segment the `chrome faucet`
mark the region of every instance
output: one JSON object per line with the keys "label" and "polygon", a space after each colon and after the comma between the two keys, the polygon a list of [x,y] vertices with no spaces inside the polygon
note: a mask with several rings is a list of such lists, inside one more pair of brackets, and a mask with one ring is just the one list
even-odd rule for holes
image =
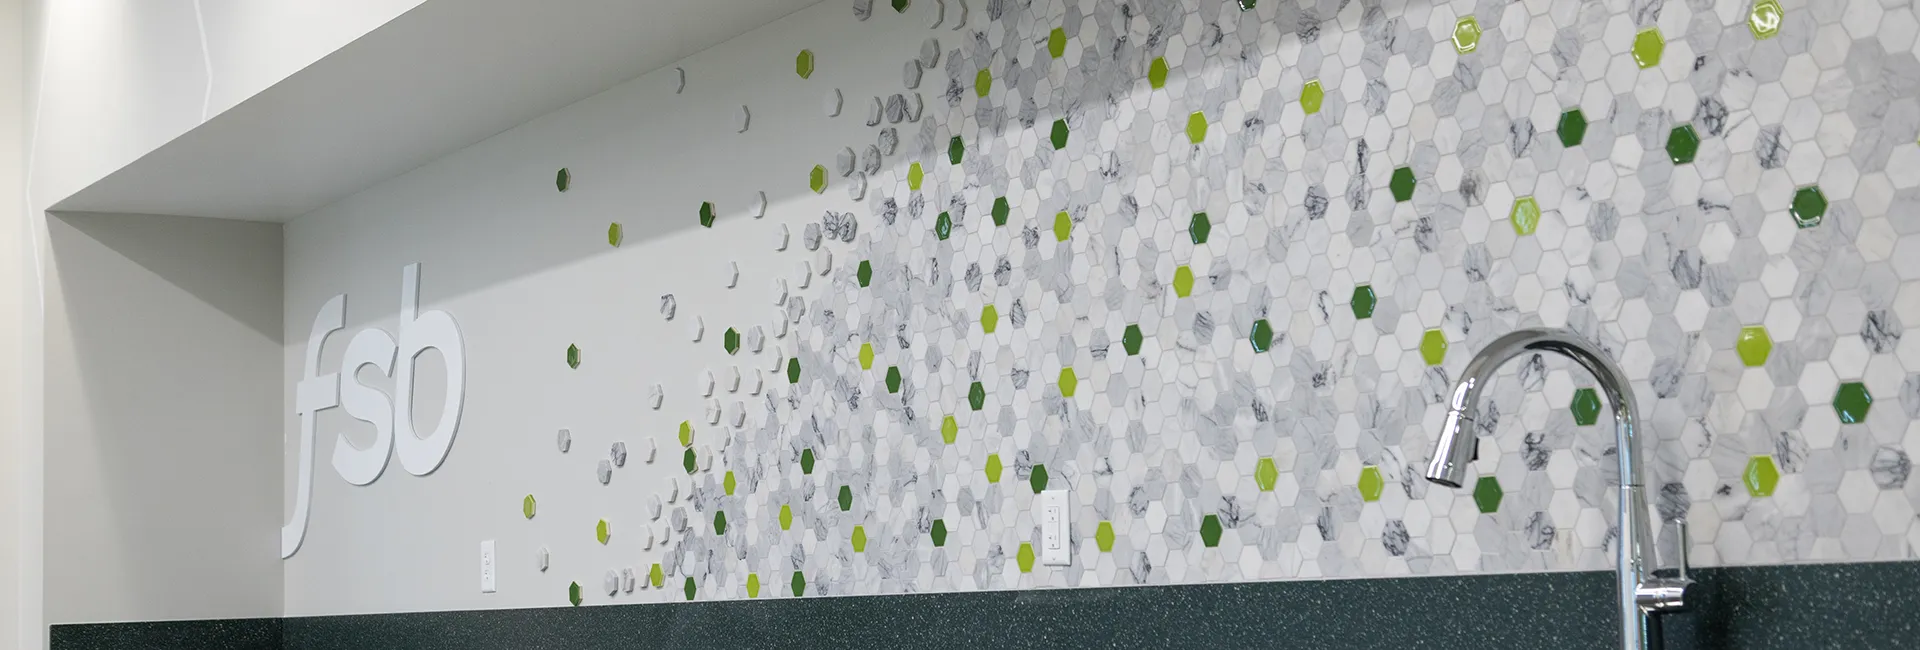
{"label": "chrome faucet", "polygon": [[1626,650],[1656,650],[1662,646],[1658,615],[1683,611],[1691,604],[1694,583],[1687,577],[1685,521],[1677,520],[1680,547],[1677,576],[1655,576],[1653,564],[1654,554],[1645,484],[1647,477],[1636,426],[1637,415],[1630,383],[1619,367],[1595,346],[1565,329],[1532,328],[1516,331],[1498,338],[1472,358],[1459,382],[1454,386],[1434,457],[1424,475],[1429,481],[1457,489],[1467,479],[1467,464],[1473,460],[1478,442],[1472,429],[1480,395],[1502,363],[1528,352],[1551,352],[1572,359],[1595,377],[1613,408],[1620,484],[1618,504],[1617,580],[1616,603],[1619,613],[1620,647]]}

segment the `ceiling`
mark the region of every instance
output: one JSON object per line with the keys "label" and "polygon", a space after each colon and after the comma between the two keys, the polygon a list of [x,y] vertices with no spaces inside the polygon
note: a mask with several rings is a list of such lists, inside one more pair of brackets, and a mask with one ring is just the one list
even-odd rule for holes
{"label": "ceiling", "polygon": [[430,0],[53,206],[53,210],[157,214],[284,222],[542,115],[779,19],[820,0],[754,0],[743,2],[696,0]]}

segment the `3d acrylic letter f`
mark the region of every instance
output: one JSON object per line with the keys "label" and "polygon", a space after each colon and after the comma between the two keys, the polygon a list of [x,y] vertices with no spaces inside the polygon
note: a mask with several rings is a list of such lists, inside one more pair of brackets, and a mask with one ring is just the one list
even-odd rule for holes
{"label": "3d acrylic letter f", "polygon": [[[296,412],[301,418],[299,474],[293,519],[282,528],[282,558],[291,557],[299,548],[304,538],[311,502],[313,448],[318,411],[341,406],[349,416],[373,425],[376,437],[368,448],[355,447],[344,434],[336,437],[331,461],[337,473],[351,485],[370,485],[385,471],[390,455],[397,451],[403,468],[420,477],[434,472],[447,456],[456,433],[464,401],[465,373],[464,340],[453,317],[443,311],[418,312],[419,264],[404,268],[397,340],[378,328],[364,329],[349,342],[339,373],[318,375],[321,348],[331,333],[344,327],[345,294],[329,299],[316,317],[309,339],[304,372],[296,391]],[[446,362],[446,397],[435,430],[423,438],[413,429],[414,375],[417,357],[428,348],[439,349]],[[380,389],[359,383],[358,372],[367,365],[395,378],[395,397],[391,399]]]}

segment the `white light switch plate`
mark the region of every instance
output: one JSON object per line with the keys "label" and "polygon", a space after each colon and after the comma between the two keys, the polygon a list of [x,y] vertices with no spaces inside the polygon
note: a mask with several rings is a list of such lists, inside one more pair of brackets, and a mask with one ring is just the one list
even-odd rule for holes
{"label": "white light switch plate", "polygon": [[480,575],[480,590],[484,593],[494,593],[497,589],[496,579],[497,571],[495,548],[495,540],[483,540],[480,545],[481,558]]}
{"label": "white light switch plate", "polygon": [[1036,496],[1036,518],[1041,527],[1041,544],[1040,553],[1042,564],[1052,566],[1066,566],[1071,564],[1070,538],[1071,532],[1069,497],[1069,490],[1046,490]]}

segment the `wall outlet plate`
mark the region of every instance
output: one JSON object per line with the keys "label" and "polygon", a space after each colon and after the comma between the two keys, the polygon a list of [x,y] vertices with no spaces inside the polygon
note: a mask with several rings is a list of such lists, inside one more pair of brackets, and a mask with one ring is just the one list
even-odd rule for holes
{"label": "wall outlet plate", "polygon": [[497,591],[497,566],[494,540],[485,540],[480,543],[480,589],[482,593],[493,593]]}
{"label": "wall outlet plate", "polygon": [[1041,528],[1041,541],[1040,554],[1042,564],[1050,566],[1067,566],[1071,564],[1071,531],[1069,490],[1045,490],[1035,497],[1035,517]]}

